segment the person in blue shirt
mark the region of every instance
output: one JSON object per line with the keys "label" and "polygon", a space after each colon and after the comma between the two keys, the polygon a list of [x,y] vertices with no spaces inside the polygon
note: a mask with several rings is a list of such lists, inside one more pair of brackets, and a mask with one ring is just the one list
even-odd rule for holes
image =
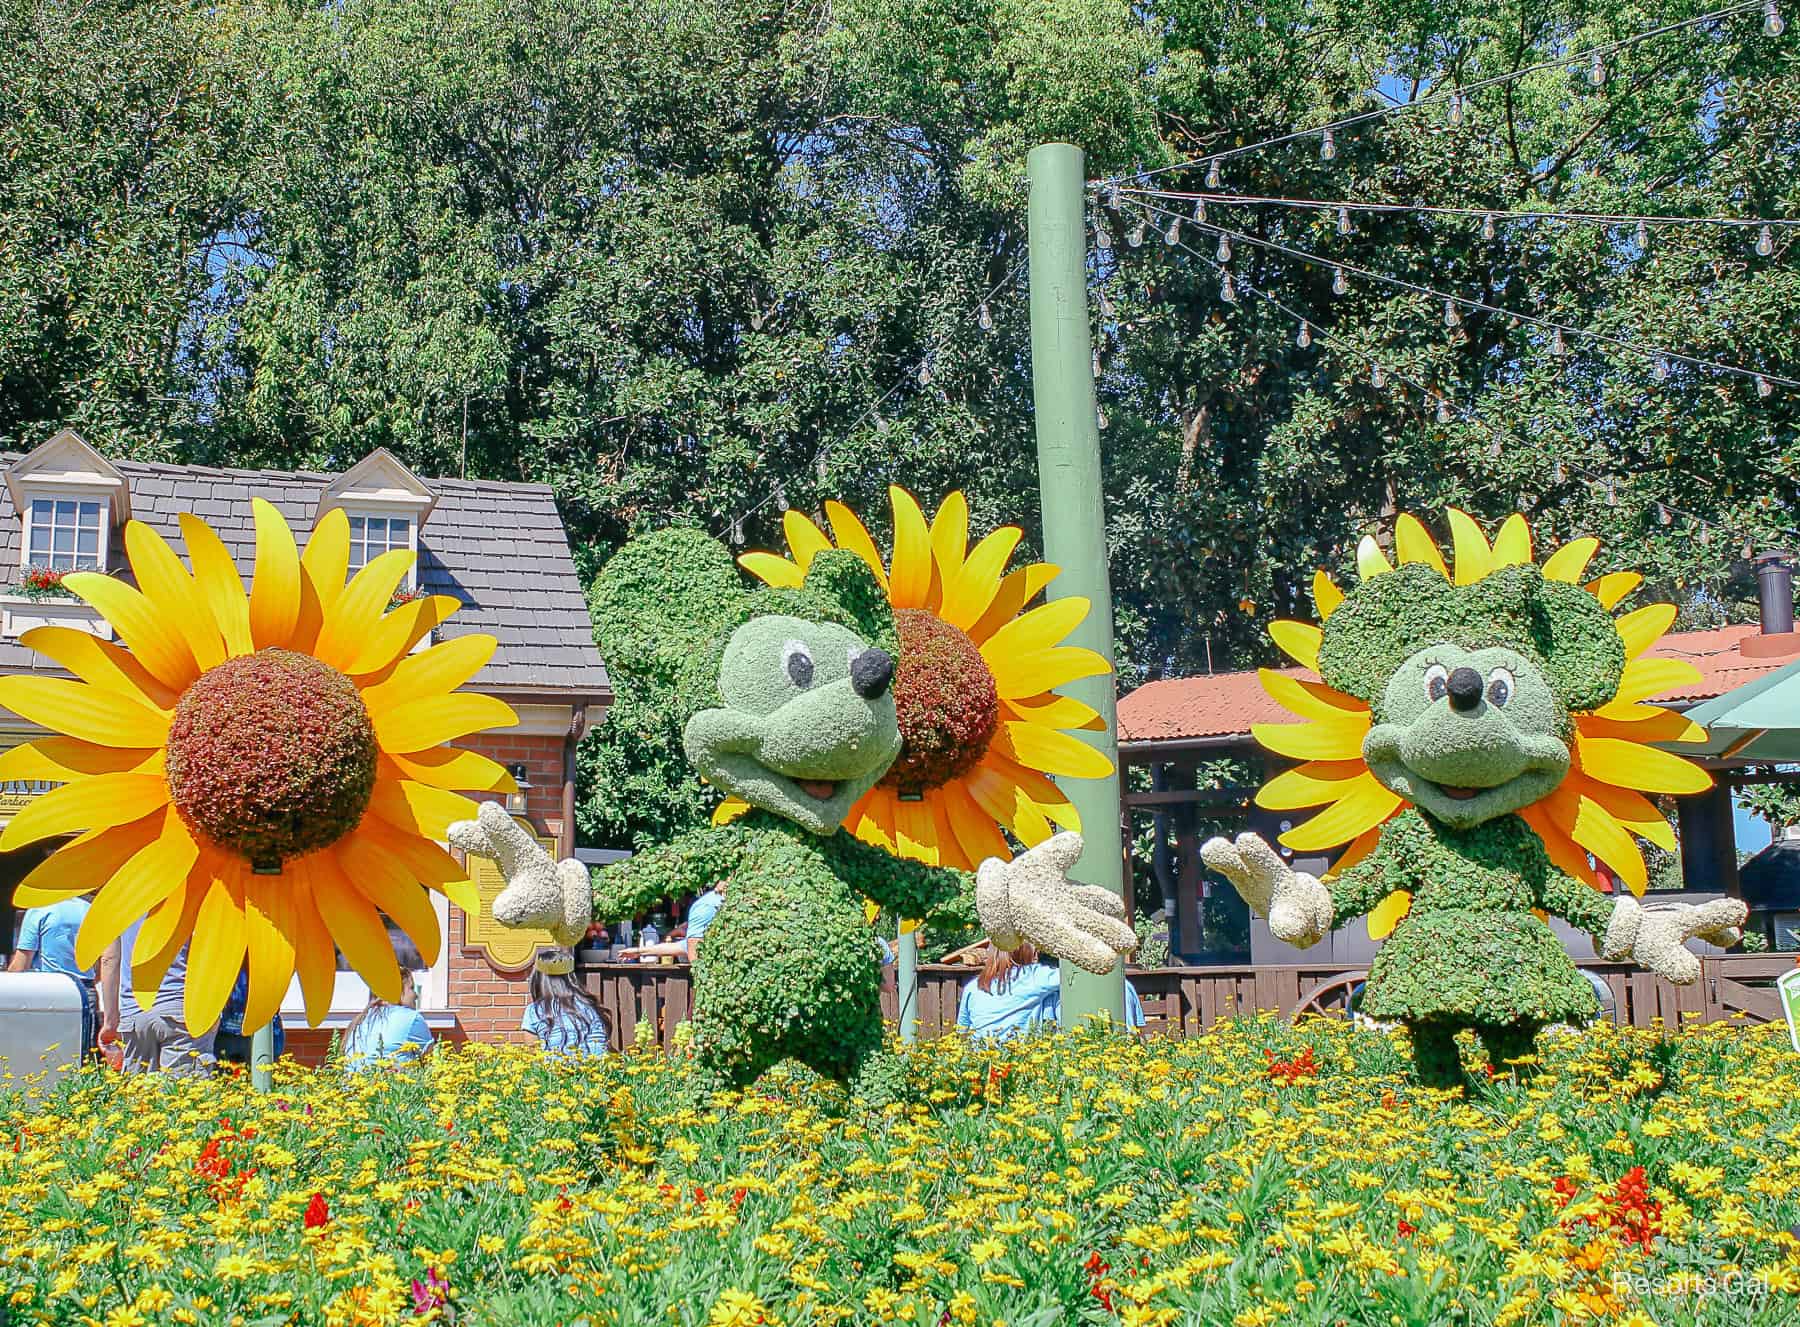
{"label": "person in blue shirt", "polygon": [[[1059,1022],[1061,1009],[1059,967],[1042,962],[1036,948],[1027,943],[1010,952],[992,949],[981,975],[964,986],[959,1003],[958,1026],[985,1040],[1004,1040],[1038,1027],[1053,1027]],[[1125,1011],[1127,1026],[1135,1032],[1145,1027],[1145,1017],[1141,1001],[1131,983],[1125,982]]]}
{"label": "person in blue shirt", "polygon": [[[215,1042],[216,1026],[192,1032],[185,1023],[184,993],[189,946],[185,941],[172,958],[147,1010],[130,996],[122,1019],[119,1015],[121,978],[106,980],[103,972],[102,998],[107,1018],[113,1021],[122,1044],[124,1069],[130,1072],[163,1071],[182,1076],[211,1076],[216,1066]],[[141,918],[126,930],[120,942],[120,970],[127,978],[138,960],[149,956],[137,954],[137,941],[145,921]]]}
{"label": "person in blue shirt", "polygon": [[[249,973],[246,965],[242,968],[222,1011],[215,1038],[215,1053],[219,1062],[251,1064],[254,1029],[245,1030],[243,1020],[247,1004]],[[285,1050],[285,1034],[281,1018],[277,1013],[271,1020],[274,1059],[279,1059]]]}
{"label": "person in blue shirt", "polygon": [[573,976],[573,953],[566,949],[541,949],[528,984],[530,1000],[523,1013],[521,1029],[537,1037],[546,1053],[578,1055],[605,1055],[609,1051],[610,1030],[595,997]]}
{"label": "person in blue shirt", "polygon": [[[82,1004],[82,1054],[84,1059],[97,1048],[101,1022],[95,969],[79,967],[75,954],[76,935],[91,906],[90,898],[82,896],[27,909],[23,917],[19,937],[6,969],[12,972],[37,971],[63,974],[75,982]],[[116,942],[103,955],[99,964],[103,974],[118,963],[119,951]],[[116,1031],[116,1021],[105,1030]]]}
{"label": "person in blue shirt", "polygon": [[685,937],[655,944],[630,947],[621,950],[619,956],[623,961],[670,956],[684,959],[691,964],[696,958],[700,940],[717,917],[725,901],[725,881],[717,881],[690,905],[685,923]]}
{"label": "person in blue shirt", "polygon": [[405,1064],[417,1061],[433,1042],[433,1036],[423,1016],[417,1011],[418,993],[411,966],[403,960],[401,964],[401,997],[399,1003],[390,1003],[372,994],[366,1006],[345,1029],[342,1046],[345,1063],[354,1071],[366,1070],[381,1064]]}
{"label": "person in blue shirt", "polygon": [[[1128,979],[1124,984],[1126,1026],[1134,1033],[1139,1032],[1145,1027],[1146,1019],[1140,997]],[[1053,1011],[1051,1017],[1056,1020],[1060,1020],[1060,992],[1053,1003]]]}

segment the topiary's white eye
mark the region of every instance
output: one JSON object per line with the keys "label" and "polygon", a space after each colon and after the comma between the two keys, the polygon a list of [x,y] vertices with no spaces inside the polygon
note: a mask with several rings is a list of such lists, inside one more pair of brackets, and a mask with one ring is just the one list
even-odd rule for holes
{"label": "topiary's white eye", "polygon": [[1443,664],[1433,664],[1427,669],[1424,679],[1424,689],[1428,700],[1434,702],[1441,699],[1448,693],[1448,670]]}
{"label": "topiary's white eye", "polygon": [[1504,667],[1496,667],[1488,675],[1486,689],[1487,700],[1497,708],[1504,708],[1511,699],[1516,687],[1516,681],[1512,672]]}
{"label": "topiary's white eye", "polygon": [[811,687],[814,677],[814,662],[806,645],[798,640],[789,640],[783,645],[783,669],[794,686],[803,690]]}

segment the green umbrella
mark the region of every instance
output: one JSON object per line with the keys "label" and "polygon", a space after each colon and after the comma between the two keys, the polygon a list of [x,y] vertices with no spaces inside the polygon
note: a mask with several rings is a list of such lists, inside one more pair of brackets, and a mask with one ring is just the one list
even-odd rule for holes
{"label": "green umbrella", "polygon": [[1668,744],[1668,749],[1690,756],[1727,756],[1745,763],[1800,762],[1800,659],[1685,711],[1685,716],[1708,731],[1704,744]]}

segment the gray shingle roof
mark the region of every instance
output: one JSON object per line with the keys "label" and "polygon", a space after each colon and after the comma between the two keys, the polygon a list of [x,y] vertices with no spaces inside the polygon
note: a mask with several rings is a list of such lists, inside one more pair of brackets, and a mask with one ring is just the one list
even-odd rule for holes
{"label": "gray shingle roof", "polygon": [[[470,687],[528,699],[531,693],[582,701],[609,698],[610,686],[552,491],[548,485],[441,479],[422,480],[437,494],[436,506],[419,531],[418,587],[457,597],[465,605],[439,629],[440,639],[487,631],[499,640],[496,654]],[[251,497],[264,497],[280,510],[303,545],[311,529],[320,495],[335,476],[306,472],[259,471],[116,461],[129,485],[132,515],[156,529],[180,551],[178,516],[185,511],[202,517],[220,534],[248,584],[255,557]],[[9,493],[0,485],[0,575],[10,580],[19,563],[22,530]],[[0,672],[60,671],[16,640],[0,640]],[[114,533],[112,555],[114,569],[125,567],[121,539]],[[20,460],[19,454],[0,453],[0,470]]]}

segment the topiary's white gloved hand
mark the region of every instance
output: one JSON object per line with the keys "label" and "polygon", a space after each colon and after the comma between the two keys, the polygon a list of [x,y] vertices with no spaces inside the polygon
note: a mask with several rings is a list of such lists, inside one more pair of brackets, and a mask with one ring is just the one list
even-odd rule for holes
{"label": "topiary's white gloved hand", "polygon": [[557,863],[498,803],[482,803],[477,820],[455,822],[448,830],[449,843],[465,853],[494,859],[508,883],[493,905],[494,920],[511,928],[547,928],[558,943],[569,947],[579,943],[592,921],[593,899],[588,867],[573,858]]}
{"label": "topiary's white gloved hand", "polygon": [[1220,837],[1209,839],[1201,848],[1203,863],[1229,880],[1253,910],[1267,918],[1274,938],[1304,948],[1319,941],[1332,927],[1334,908],[1328,889],[1313,875],[1293,871],[1270,845],[1255,833],[1242,833],[1232,842]]}
{"label": "topiary's white gloved hand", "polygon": [[1084,850],[1080,834],[1062,831],[1009,863],[992,857],[982,862],[977,873],[976,898],[979,919],[997,948],[1010,951],[1026,939],[1042,951],[1096,973],[1108,973],[1119,956],[1135,952],[1138,938],[1126,921],[1121,899],[1104,887],[1079,884],[1067,877]]}
{"label": "topiary's white gloved hand", "polygon": [[1608,961],[1629,960],[1677,984],[1691,984],[1701,973],[1699,958],[1684,945],[1692,937],[1726,948],[1738,942],[1748,909],[1742,900],[1722,898],[1698,905],[1671,904],[1646,907],[1628,895],[1617,898],[1606,932],[1595,948]]}

